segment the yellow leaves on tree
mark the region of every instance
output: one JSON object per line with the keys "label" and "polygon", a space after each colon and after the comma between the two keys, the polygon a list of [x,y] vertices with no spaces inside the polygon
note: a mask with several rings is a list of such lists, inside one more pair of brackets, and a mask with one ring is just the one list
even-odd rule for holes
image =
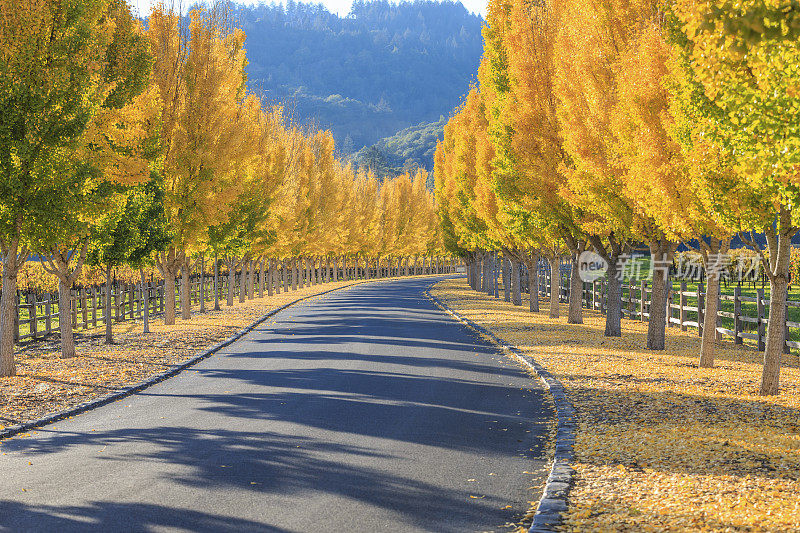
{"label": "yellow leaves on tree", "polygon": [[244,33],[240,30],[227,31],[219,17],[206,11],[192,10],[188,32],[184,32],[181,16],[160,6],[151,13],[148,33],[155,56],[152,82],[158,87],[161,104],[163,159],[162,163],[166,191],[165,206],[175,234],[175,246],[184,252],[191,248],[209,224],[222,220],[226,216],[236,189],[228,186],[237,178],[243,163],[254,155],[247,125],[242,127],[241,120],[247,116],[248,106],[241,104],[244,95],[245,68]]}

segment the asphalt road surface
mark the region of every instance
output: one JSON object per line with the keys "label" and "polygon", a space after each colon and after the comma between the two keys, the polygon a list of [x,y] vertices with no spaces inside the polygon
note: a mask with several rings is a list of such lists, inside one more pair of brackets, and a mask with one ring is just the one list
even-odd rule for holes
{"label": "asphalt road surface", "polygon": [[433,279],[411,279],[360,285],[306,301],[276,315],[236,343],[177,376],[123,400],[38,430],[34,435],[0,441],[0,531],[191,531],[236,532],[508,531],[507,525],[525,513],[545,477],[547,420],[551,418],[544,389],[499,352],[438,309],[423,294]]}

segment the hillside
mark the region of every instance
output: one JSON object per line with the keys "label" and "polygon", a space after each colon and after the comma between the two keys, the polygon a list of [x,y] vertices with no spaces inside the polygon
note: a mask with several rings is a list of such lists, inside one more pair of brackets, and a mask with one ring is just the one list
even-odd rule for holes
{"label": "hillside", "polygon": [[459,2],[418,1],[393,4],[383,1],[354,3],[350,15],[343,18],[329,12],[320,5],[308,5],[290,1],[285,5],[237,6],[235,15],[247,34],[248,72],[251,88],[262,91],[267,100],[284,101],[296,120],[332,130],[341,150],[347,153],[358,151],[415,124],[436,121],[458,104],[475,72],[482,52],[481,18],[468,12]]}
{"label": "hillside", "polygon": [[412,171],[419,167],[431,171],[433,167],[433,158],[437,140],[441,138],[447,119],[441,116],[437,122],[419,124],[405,129],[390,137],[386,138],[371,146],[363,148],[352,157],[355,165],[371,168],[380,179],[399,174],[405,171]]}

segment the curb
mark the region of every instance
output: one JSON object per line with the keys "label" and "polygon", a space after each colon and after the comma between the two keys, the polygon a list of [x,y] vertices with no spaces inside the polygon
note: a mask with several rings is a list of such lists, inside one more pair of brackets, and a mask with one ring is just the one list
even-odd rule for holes
{"label": "curb", "polygon": [[430,293],[431,286],[424,292],[434,303],[460,323],[485,335],[505,352],[509,352],[514,358],[533,370],[553,397],[558,420],[555,441],[555,453],[552,467],[528,533],[542,533],[554,531],[562,522],[561,513],[567,510],[567,497],[574,478],[575,470],[569,465],[574,459],[574,448],[576,427],[574,408],[567,399],[565,389],[558,379],[531,357],[524,354],[517,346],[508,345],[492,332],[457,313]]}
{"label": "curb", "polygon": [[67,418],[76,416],[114,402],[141,391],[168,379],[193,366],[241,338],[265,321],[276,314],[300,302],[326,294],[359,285],[369,283],[391,281],[391,279],[376,279],[372,280],[362,280],[343,286],[300,298],[290,302],[265,314],[246,327],[235,333],[226,339],[198,353],[190,359],[144,381],[95,399],[26,423],[10,426],[0,431],[0,441],[20,434]]}

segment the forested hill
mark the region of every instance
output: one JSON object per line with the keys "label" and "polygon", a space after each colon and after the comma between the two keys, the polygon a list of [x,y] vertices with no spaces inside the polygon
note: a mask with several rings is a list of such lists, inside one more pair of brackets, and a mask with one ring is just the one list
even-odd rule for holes
{"label": "forested hill", "polygon": [[290,1],[285,5],[238,6],[236,15],[247,36],[250,86],[262,90],[268,99],[284,102],[297,120],[332,129],[342,152],[353,152],[415,124],[436,121],[455,107],[466,92],[482,53],[481,18],[468,12],[459,2],[416,1],[393,4],[385,1],[355,2],[349,16],[341,18],[322,7]]}
{"label": "forested hill", "polygon": [[[371,146],[363,148],[352,156],[352,161],[359,167],[371,168],[380,180],[406,172],[414,173],[420,167],[432,172],[434,154],[437,142],[443,135],[443,130],[447,120],[443,115],[436,123],[424,123],[404,129],[393,136],[386,138]],[[430,173],[428,187],[433,190],[432,173]]]}

